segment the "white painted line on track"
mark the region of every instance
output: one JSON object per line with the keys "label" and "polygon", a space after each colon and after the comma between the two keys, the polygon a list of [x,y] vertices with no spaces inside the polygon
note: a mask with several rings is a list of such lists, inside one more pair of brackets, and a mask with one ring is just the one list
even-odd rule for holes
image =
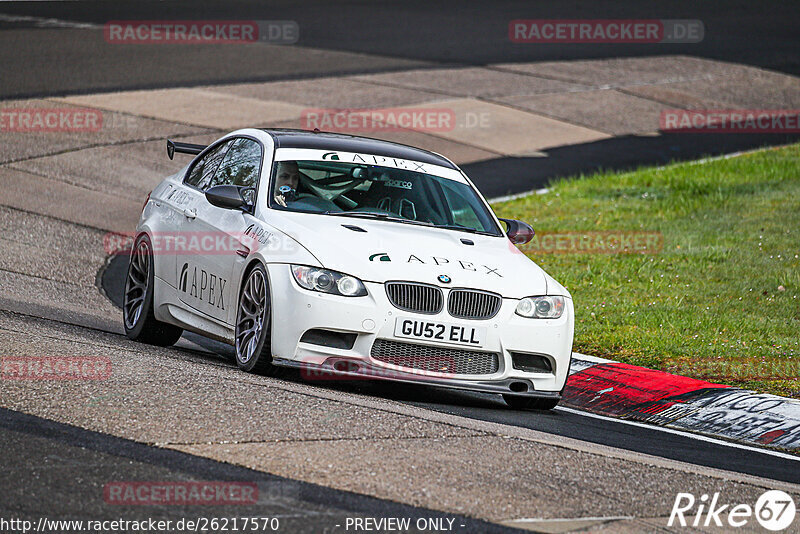
{"label": "white painted line on track", "polygon": [[776,150],[790,146],[793,144],[789,144],[772,146],[768,147],[762,147],[754,149],[741,151],[710,157],[702,158],[697,160],[680,162],[675,162],[669,165],[655,167],[654,170],[663,170],[672,165],[697,165],[720,160],[725,160],[746,155],[754,154],[755,153]]}
{"label": "white painted line on track", "polygon": [[539,195],[548,193],[550,189],[546,188],[542,188],[536,190],[528,191],[520,193],[503,196],[490,199],[487,199],[487,202],[492,203],[504,202],[521,198],[529,196],[535,194]]}
{"label": "white painted line on track", "polygon": [[795,461],[800,461],[800,456],[764,448],[755,447],[733,442],[718,439],[703,435],[645,423],[605,416],[561,406],[557,406],[555,410],[593,418],[605,421],[616,422],[632,426],[669,433],[682,436],[688,438],[706,442],[772,456]]}
{"label": "white painted line on track", "polygon": [[617,361],[595,356],[587,355],[575,352],[573,352],[572,357],[576,359],[587,361],[595,363],[619,363]]}
{"label": "white painted line on track", "polygon": [[607,517],[590,517],[568,518],[525,518],[506,520],[502,521],[505,523],[540,522],[568,522],[591,521],[607,521],[630,520],[636,519],[634,516],[611,516]]}
{"label": "white painted line on track", "polygon": [[[764,151],[774,150],[791,146],[791,144],[757,148],[755,149],[735,152],[711,157],[702,158],[697,160],[677,161],[671,163],[667,165],[652,167],[652,170],[660,171],[672,166],[683,165],[698,165],[710,162],[729,159]],[[531,190],[524,192],[487,199],[487,202],[491,204],[514,200],[536,194],[537,195],[545,194],[549,192],[549,188],[540,188],[542,189]],[[647,167],[642,168],[647,170]],[[627,172],[622,173],[627,175]]]}
{"label": "white painted line on track", "polygon": [[35,27],[42,28],[66,28],[89,29],[95,29],[102,28],[101,25],[89,23],[72,21],[53,18],[48,18],[32,16],[12,15],[0,13],[0,22],[28,22],[33,23]]}

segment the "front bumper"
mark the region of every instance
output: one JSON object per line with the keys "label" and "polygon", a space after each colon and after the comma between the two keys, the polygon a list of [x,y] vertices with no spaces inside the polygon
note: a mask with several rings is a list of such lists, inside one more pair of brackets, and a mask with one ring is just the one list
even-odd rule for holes
{"label": "front bumper", "polygon": [[272,361],[274,365],[298,369],[306,380],[361,380],[365,379],[380,380],[432,386],[489,393],[508,394],[530,397],[561,399],[560,392],[537,391],[530,380],[522,378],[509,378],[497,380],[477,380],[431,377],[412,372],[388,369],[358,359],[330,357],[321,365],[305,363],[300,361],[276,358]]}
{"label": "front bumper", "polygon": [[[573,337],[574,315],[571,299],[567,299],[567,308],[558,320],[528,319],[515,315],[517,299],[504,299],[500,311],[490,320],[454,319],[445,309],[434,315],[412,313],[396,309],[388,299],[383,284],[364,282],[369,294],[364,297],[344,297],[305,290],[297,286],[286,264],[268,264],[268,271],[272,293],[272,355],[275,364],[300,368],[308,378],[373,379],[388,380],[478,391],[536,397],[558,398],[568,376]],[[451,343],[433,343],[395,337],[395,321],[399,317],[483,327],[488,335],[479,351],[496,353],[499,357],[498,370],[489,374],[461,374],[443,373],[398,366],[373,358],[371,352],[375,340],[382,339],[417,345],[422,353],[428,347],[470,350],[462,345]],[[352,348],[337,348],[299,341],[311,328],[356,335]],[[511,352],[540,355],[547,358],[553,368],[548,372],[528,372],[513,367]]]}

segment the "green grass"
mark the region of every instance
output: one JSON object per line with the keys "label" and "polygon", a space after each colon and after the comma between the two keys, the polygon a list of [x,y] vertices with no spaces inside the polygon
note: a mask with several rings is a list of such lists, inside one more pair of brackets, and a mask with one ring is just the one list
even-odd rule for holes
{"label": "green grass", "polygon": [[568,288],[574,299],[576,316],[575,351],[755,390],[800,398],[800,144],[701,163],[674,164],[664,168],[647,168],[625,173],[603,173],[557,181],[547,192],[493,205],[499,216],[526,220],[541,234],[575,231],[654,231],[663,234],[663,249],[654,254],[525,253]]}

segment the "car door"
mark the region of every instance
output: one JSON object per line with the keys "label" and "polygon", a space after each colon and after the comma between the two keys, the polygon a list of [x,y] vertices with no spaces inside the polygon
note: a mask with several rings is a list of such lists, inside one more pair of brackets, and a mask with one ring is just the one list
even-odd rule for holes
{"label": "car door", "polygon": [[176,195],[178,201],[174,209],[179,212],[174,241],[175,273],[176,286],[179,297],[185,304],[202,311],[203,306],[198,287],[192,288],[192,278],[187,276],[190,271],[194,271],[198,266],[197,262],[202,252],[199,239],[203,237],[201,224],[197,220],[199,211],[207,201],[204,194],[233,140],[227,139],[212,146],[190,166],[184,179],[182,191]]}
{"label": "car door", "polygon": [[216,319],[232,324],[235,319],[235,307],[237,283],[233,278],[237,266],[244,262],[250,249],[241,241],[247,226],[252,224],[253,217],[243,209],[227,209],[214,206],[206,199],[204,193],[208,188],[219,185],[233,185],[241,187],[253,202],[263,159],[263,148],[257,140],[246,137],[240,137],[229,140],[220,161],[213,173],[199,184],[200,197],[195,205],[195,217],[186,220],[187,235],[194,247],[187,250],[178,260],[178,292],[181,299],[190,306]]}
{"label": "car door", "polygon": [[164,226],[160,228],[152,238],[157,241],[153,248],[159,251],[155,258],[158,263],[156,271],[162,279],[172,286],[177,288],[178,280],[176,266],[181,250],[186,244],[185,232],[192,230],[191,220],[196,216],[197,205],[203,197],[201,188],[204,178],[209,181],[230,143],[227,140],[214,145],[199,156],[191,163],[181,182],[177,184],[169,183],[166,189],[156,203],[163,211]]}

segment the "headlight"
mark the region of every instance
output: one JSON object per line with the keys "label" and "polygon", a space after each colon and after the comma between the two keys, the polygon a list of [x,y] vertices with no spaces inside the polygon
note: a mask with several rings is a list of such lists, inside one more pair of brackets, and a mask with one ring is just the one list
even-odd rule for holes
{"label": "headlight", "polygon": [[300,286],[306,289],[332,294],[353,297],[367,295],[367,290],[361,281],[354,277],[333,271],[311,267],[298,265],[292,265],[291,270],[295,279]]}
{"label": "headlight", "polygon": [[565,298],[562,296],[540,296],[536,297],[528,297],[521,299],[516,308],[516,313],[521,316],[529,318],[556,319],[561,316],[565,308]]}

